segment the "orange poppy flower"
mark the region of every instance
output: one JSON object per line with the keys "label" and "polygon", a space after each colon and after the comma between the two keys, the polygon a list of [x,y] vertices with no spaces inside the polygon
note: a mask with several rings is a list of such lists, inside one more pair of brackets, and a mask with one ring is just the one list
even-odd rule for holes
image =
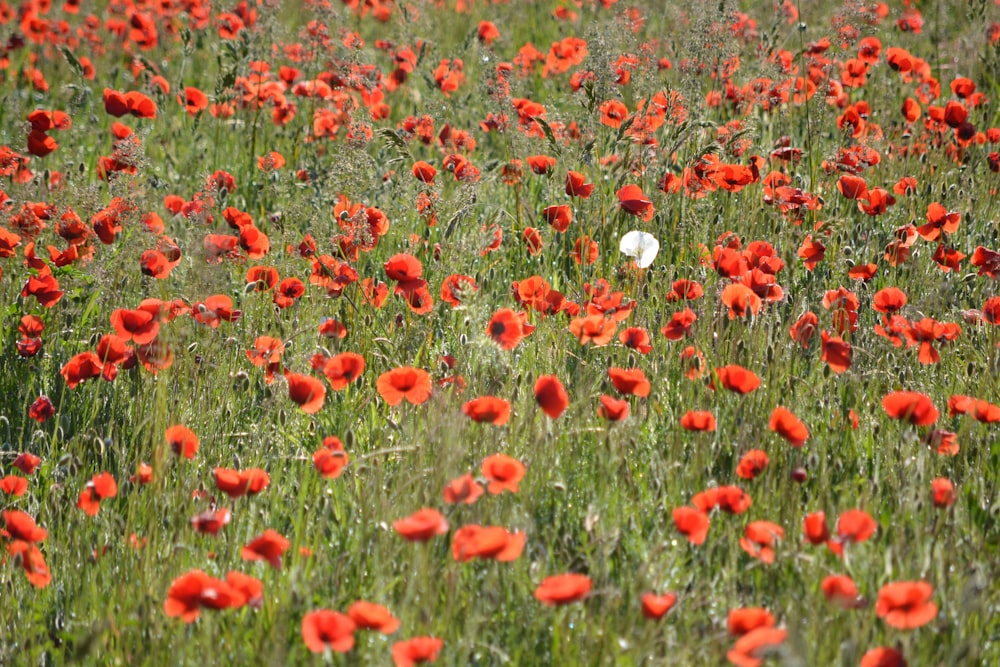
{"label": "orange poppy flower", "polygon": [[256,495],[265,489],[270,484],[270,477],[266,471],[259,469],[250,469],[241,471],[217,467],[213,472],[217,488],[231,498],[240,497],[244,495]]}
{"label": "orange poppy flower", "polygon": [[569,400],[568,394],[562,384],[556,376],[540,376],[534,386],[534,393],[537,403],[543,412],[552,419],[557,419],[565,410],[568,406]]}
{"label": "orange poppy flower", "polygon": [[351,352],[343,352],[332,357],[324,363],[323,372],[334,391],[339,391],[344,389],[351,383],[356,381],[365,370],[365,361],[362,355]]}
{"label": "orange poppy flower", "polygon": [[393,256],[384,264],[384,269],[388,278],[394,281],[403,283],[420,279],[422,274],[422,264],[417,258],[405,253],[401,253]]}
{"label": "orange poppy flower", "polygon": [[737,476],[743,479],[755,479],[768,465],[769,459],[766,453],[761,450],[754,449],[747,452],[741,459],[736,470]]}
{"label": "orange poppy flower", "polygon": [[622,124],[629,114],[628,110],[625,104],[618,100],[607,100],[600,105],[599,109],[601,114],[600,121],[603,125],[613,128],[619,128]]}
{"label": "orange poppy flower", "polygon": [[468,473],[447,483],[443,490],[443,498],[445,502],[450,504],[461,503],[472,505],[483,493],[485,489]]}
{"label": "orange poppy flower", "polygon": [[523,478],[526,471],[525,466],[518,460],[504,454],[496,454],[486,458],[481,465],[481,472],[488,481],[487,489],[492,494],[501,494],[505,490],[514,493],[518,492],[520,482]]}
{"label": "orange poppy flower", "polygon": [[629,404],[627,400],[619,400],[607,395],[600,395],[600,405],[598,408],[597,415],[609,421],[616,422],[625,420],[629,414]]}
{"label": "orange poppy flower", "polygon": [[822,544],[826,542],[830,539],[830,533],[826,521],[825,513],[821,511],[805,515],[803,522],[803,529],[804,535],[807,541],[814,545]]}
{"label": "orange poppy flower", "polygon": [[574,262],[578,264],[590,265],[595,263],[599,256],[599,248],[598,243],[587,236],[582,236],[576,240],[574,247],[570,254]]}
{"label": "orange poppy flower", "polygon": [[697,494],[692,498],[692,504],[703,512],[707,513],[717,507],[724,511],[734,514],[740,514],[748,510],[752,503],[751,496],[738,486],[723,486],[712,488]]}
{"label": "orange poppy flower", "polygon": [[534,591],[534,597],[547,606],[563,605],[581,600],[587,597],[592,588],[592,581],[587,575],[572,573],[546,577]]}
{"label": "orange poppy flower", "polygon": [[435,661],[444,644],[443,639],[427,636],[415,637],[409,640],[393,643],[391,650],[395,667],[412,667],[419,663],[426,663]]}
{"label": "orange poppy flower", "polygon": [[94,476],[86,485],[78,498],[77,507],[81,509],[90,516],[96,515],[100,508],[100,502],[105,499],[113,497],[117,495],[117,485],[113,476],[105,472]]}
{"label": "orange poppy flower", "polygon": [[573,319],[569,326],[570,331],[577,337],[582,346],[592,342],[595,347],[599,347],[609,344],[613,338],[617,325],[613,319],[609,319],[599,314]]}
{"label": "orange poppy flower", "polygon": [[243,593],[225,581],[214,578],[199,570],[193,570],[174,579],[168,591],[164,606],[165,614],[170,617],[179,617],[186,623],[190,623],[197,619],[203,606],[214,610],[239,607],[245,604],[246,599]]}
{"label": "orange poppy flower", "polygon": [[24,452],[17,455],[12,464],[15,467],[25,474],[29,475],[33,474],[36,469],[41,462],[40,458],[32,454]]}
{"label": "orange poppy flower", "polygon": [[887,287],[876,292],[873,297],[872,306],[875,311],[889,315],[894,314],[903,308],[907,302],[907,295],[901,289],[894,287]]}
{"label": "orange poppy flower", "polygon": [[325,387],[320,380],[309,375],[294,373],[286,370],[284,376],[288,386],[289,398],[295,403],[307,414],[314,414],[320,411],[325,403],[326,391]]}
{"label": "orange poppy flower", "polygon": [[241,557],[245,560],[265,560],[276,569],[281,569],[281,556],[290,547],[290,542],[283,536],[272,529],[267,529],[262,535],[254,539],[241,550]]}
{"label": "orange poppy flower", "polygon": [[616,194],[622,209],[629,214],[637,216],[648,222],[656,212],[651,200],[646,197],[639,186],[633,184],[627,185],[618,190]]}
{"label": "orange poppy flower", "polygon": [[462,412],[471,419],[476,422],[500,425],[507,423],[510,415],[510,403],[503,399],[492,396],[482,396],[462,404]]}
{"label": "orange poppy flower", "polygon": [[532,227],[528,227],[523,230],[522,237],[527,247],[528,253],[532,256],[538,256],[542,251],[544,247],[544,242],[538,229]]}
{"label": "orange poppy flower", "polygon": [[898,391],[887,394],[883,399],[883,407],[889,418],[904,420],[914,425],[921,426],[933,425],[940,415],[929,396],[918,392]]}
{"label": "orange poppy flower", "polygon": [[77,354],[73,357],[61,368],[60,373],[64,378],[68,387],[73,389],[86,380],[101,376],[104,368],[104,364],[96,353],[90,351]]}
{"label": "orange poppy flower", "polygon": [[447,520],[437,511],[431,508],[423,508],[405,518],[393,522],[393,527],[395,531],[408,541],[426,541],[437,535],[441,535],[447,532],[449,528]]}
{"label": "orange poppy flower", "polygon": [[350,460],[344,450],[342,442],[336,436],[327,436],[323,439],[321,448],[312,454],[314,466],[323,478],[333,479],[338,478]]}
{"label": "orange poppy flower", "polygon": [[497,311],[490,320],[487,327],[487,333],[502,349],[511,350],[518,346],[524,335],[521,316],[513,310],[504,308]]}
{"label": "orange poppy flower", "polygon": [[405,399],[411,404],[420,405],[428,400],[432,391],[432,385],[430,375],[424,370],[411,367],[398,367],[380,375],[376,383],[376,387],[379,394],[388,405],[395,406]]}
{"label": "orange poppy flower", "polygon": [[181,424],[175,424],[166,430],[165,436],[172,452],[187,459],[193,459],[198,450],[198,436],[191,429]]}
{"label": "orange poppy flower", "polygon": [[700,545],[704,543],[710,526],[710,520],[707,514],[697,509],[691,507],[683,506],[674,509],[672,515],[675,526],[680,533],[686,536],[690,543],[696,545]]}
{"label": "orange poppy flower", "polygon": [[753,372],[739,365],[731,365],[715,369],[716,374],[723,387],[729,390],[742,395],[753,391],[759,387],[761,383],[760,378]]}
{"label": "orange poppy flower", "polygon": [[757,558],[766,564],[773,563],[775,556],[774,547],[778,540],[784,539],[784,532],[782,527],[768,521],[752,521],[745,528],[744,536],[739,541],[741,548],[753,558]]}
{"label": "orange poppy flower", "polygon": [[809,431],[805,424],[800,421],[790,410],[782,406],[777,406],[772,412],[769,421],[768,428],[777,433],[784,438],[794,447],[800,447],[809,439]]}
{"label": "orange poppy flower", "polygon": [[393,616],[389,609],[381,605],[366,601],[360,600],[355,602],[348,608],[347,615],[355,624],[356,629],[370,629],[387,635],[395,633],[400,624],[399,620]]}
{"label": "orange poppy flower", "polygon": [[930,622],[937,615],[938,607],[931,599],[934,589],[929,583],[922,581],[901,581],[887,584],[879,590],[876,606],[876,614],[892,627],[902,630],[908,630],[918,628]]}
{"label": "orange poppy flower", "polygon": [[634,395],[640,397],[646,397],[650,394],[651,387],[650,383],[641,369],[624,369],[612,367],[607,372],[612,383],[619,392],[626,395]]}
{"label": "orange poppy flower", "polygon": [[533,173],[540,175],[545,175],[550,173],[556,164],[556,159],[547,155],[533,155],[527,157],[526,160]]}
{"label": "orange poppy flower", "polygon": [[301,634],[308,649],[315,653],[322,653],[329,649],[341,653],[350,651],[355,645],[354,632],[356,628],[355,622],[347,615],[326,609],[320,609],[306,613],[303,617],[301,624]]}
{"label": "orange poppy flower", "polygon": [[677,600],[677,594],[667,592],[661,595],[653,593],[646,593],[641,596],[641,605],[643,616],[648,619],[654,620],[662,618],[666,614],[673,608]]}
{"label": "orange poppy flower", "polygon": [[456,308],[462,304],[464,299],[474,292],[478,291],[478,287],[472,277],[461,274],[452,274],[446,278],[442,283],[440,293],[441,300],[449,304],[452,308]]}
{"label": "orange poppy flower", "polygon": [[502,527],[496,526],[483,527],[476,525],[467,525],[457,530],[453,536],[452,553],[455,560],[461,562],[466,562],[475,558],[486,559],[491,559],[501,562],[510,562],[520,557],[525,543],[525,534],[519,531],[511,532]]}

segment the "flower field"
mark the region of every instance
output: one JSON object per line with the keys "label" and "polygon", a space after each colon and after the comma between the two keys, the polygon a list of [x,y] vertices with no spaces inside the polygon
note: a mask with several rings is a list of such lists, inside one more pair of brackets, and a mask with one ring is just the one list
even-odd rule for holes
{"label": "flower field", "polygon": [[785,0],[667,3],[642,0],[245,0],[212,4],[198,0],[27,0],[0,4],[0,588],[0,664],[270,664],[951,666],[1000,664],[1000,205],[1000,0],[960,3]]}

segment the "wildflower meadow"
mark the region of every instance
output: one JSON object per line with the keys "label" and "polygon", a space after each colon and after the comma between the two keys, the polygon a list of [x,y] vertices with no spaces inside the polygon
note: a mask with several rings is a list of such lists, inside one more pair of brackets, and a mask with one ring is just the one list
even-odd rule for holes
{"label": "wildflower meadow", "polygon": [[681,665],[898,667],[1000,665],[1000,60],[1000,1],[768,0],[677,3],[647,0],[25,0],[0,4],[0,665]]}

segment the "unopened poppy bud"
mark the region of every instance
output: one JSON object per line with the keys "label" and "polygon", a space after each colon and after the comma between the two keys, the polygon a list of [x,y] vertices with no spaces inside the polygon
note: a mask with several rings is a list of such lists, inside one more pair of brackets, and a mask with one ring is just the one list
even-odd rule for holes
{"label": "unopened poppy bud", "polygon": [[792,473],[792,480],[800,484],[805,482],[808,478],[808,473],[803,467],[799,467],[794,469]]}

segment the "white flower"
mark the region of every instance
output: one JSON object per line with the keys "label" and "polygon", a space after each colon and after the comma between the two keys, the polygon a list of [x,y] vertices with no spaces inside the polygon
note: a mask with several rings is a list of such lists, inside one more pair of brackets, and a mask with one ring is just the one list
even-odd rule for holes
{"label": "white flower", "polygon": [[650,266],[657,256],[659,249],[659,242],[653,235],[645,232],[633,230],[627,233],[621,238],[620,245],[620,251],[625,254],[634,258],[637,266],[644,269]]}

